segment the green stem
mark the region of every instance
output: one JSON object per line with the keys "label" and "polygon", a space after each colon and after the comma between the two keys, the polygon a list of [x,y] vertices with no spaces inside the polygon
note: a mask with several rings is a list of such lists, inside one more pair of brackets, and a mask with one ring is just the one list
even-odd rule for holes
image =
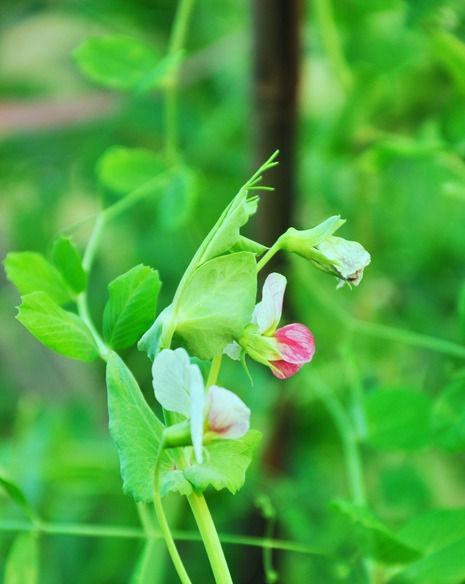
{"label": "green stem", "polygon": [[331,0],[314,0],[315,15],[323,43],[325,47],[330,63],[344,90],[349,91],[353,84],[352,74],[346,61],[340,42],[340,36],[335,23]]}
{"label": "green stem", "polygon": [[[114,526],[91,524],[57,523],[41,522],[37,524],[28,521],[12,520],[1,520],[0,525],[0,532],[39,532],[50,535],[95,538],[140,539],[160,540],[164,538],[161,532],[152,529],[148,535],[142,529],[123,526]],[[301,543],[290,541],[238,535],[223,534],[219,537],[223,543],[228,544],[280,550],[309,555],[318,555],[323,556],[327,555],[324,551]],[[198,542],[202,541],[199,533],[173,530],[174,538],[179,541],[192,542]]]}
{"label": "green stem", "polygon": [[[178,96],[179,74],[179,63],[173,69],[167,88],[165,99],[165,142],[167,160],[176,161],[178,150]],[[168,57],[175,57],[184,47],[187,30],[192,11],[194,4],[194,0],[180,0],[178,4],[170,38],[168,52]]]}
{"label": "green stem", "polygon": [[161,456],[163,451],[163,443],[161,441],[155,467],[154,473],[153,494],[153,499],[154,507],[157,519],[166,544],[167,549],[182,584],[192,584],[178,551],[171,532],[164,510],[159,489]]}
{"label": "green stem", "polygon": [[210,563],[215,579],[216,584],[232,584],[232,580],[216,528],[213,521],[204,497],[193,493],[187,497],[201,536],[203,540]]}
{"label": "green stem", "polygon": [[272,245],[258,262],[257,265],[257,273],[268,263],[281,248],[280,247],[280,240],[278,237],[278,240]]}
{"label": "green stem", "polygon": [[77,301],[78,313],[82,320],[87,326],[91,333],[98,350],[99,356],[103,359],[101,360],[108,361],[109,349],[98,332],[91,318],[88,306],[87,295],[85,291],[78,295]]}
{"label": "green stem", "polygon": [[210,386],[215,384],[218,378],[219,372],[221,367],[222,359],[222,355],[218,355],[213,358],[206,385],[207,390]]}

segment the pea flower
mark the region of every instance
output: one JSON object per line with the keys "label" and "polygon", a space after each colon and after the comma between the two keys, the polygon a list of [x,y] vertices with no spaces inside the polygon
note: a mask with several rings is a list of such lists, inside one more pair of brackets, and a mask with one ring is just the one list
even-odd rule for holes
{"label": "pea flower", "polygon": [[198,366],[191,363],[187,352],[182,347],[174,350],[164,349],[155,358],[152,368],[154,390],[156,398],[165,410],[179,414],[184,417],[185,421],[168,427],[165,431],[166,446],[184,446],[192,444],[197,462],[202,464],[203,456],[202,449],[204,440],[209,441],[217,438],[234,439],[242,437],[249,429],[250,410],[235,393],[214,384],[206,390],[202,375]]}
{"label": "pea flower", "polygon": [[315,266],[321,270],[332,274],[340,279],[339,287],[346,283],[357,287],[362,279],[364,270],[369,264],[371,260],[371,256],[360,243],[335,236],[332,234],[346,222],[337,215],[329,218],[315,228],[301,231],[291,228],[278,239],[279,248],[299,255],[312,261]]}
{"label": "pea flower", "polygon": [[276,377],[280,379],[289,378],[299,371],[304,364],[310,362],[315,352],[314,338],[310,330],[302,324],[296,323],[277,328],[281,318],[284,294],[287,282],[286,278],[282,275],[277,273],[270,273],[266,279],[263,288],[261,301],[256,305],[252,317],[252,321],[246,328],[243,336],[238,343],[232,343],[225,348],[225,353],[233,359],[239,359],[243,350],[255,360],[268,366]]}

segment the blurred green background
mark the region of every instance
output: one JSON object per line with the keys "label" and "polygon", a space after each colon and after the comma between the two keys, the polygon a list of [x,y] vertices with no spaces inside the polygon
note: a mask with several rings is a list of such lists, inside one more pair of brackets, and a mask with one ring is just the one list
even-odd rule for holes
{"label": "blurred green background", "polygon": [[[336,290],[334,280],[298,260],[284,266],[290,282],[286,306],[289,316],[308,325],[315,334],[318,352],[312,364],[291,380],[280,383],[260,367],[252,367],[254,386],[233,362],[222,373],[226,386],[234,387],[253,410],[252,424],[265,434],[244,488],[235,496],[211,492],[208,497],[220,533],[276,537],[324,550],[324,555],[283,551],[273,553],[272,563],[282,583],[388,582],[400,568],[388,553],[398,543],[393,534],[400,533],[414,546],[432,554],[445,543],[455,546],[438,573],[420,566],[406,581],[459,583],[465,580],[465,452],[465,295],[460,299],[465,272],[465,5],[459,0],[343,0],[315,0],[300,7],[301,55],[295,202],[278,192],[292,209],[295,227],[309,227],[337,212],[349,220],[340,235],[362,242],[373,257],[360,288]],[[165,52],[176,3],[168,0],[2,1],[0,9],[0,256],[11,250],[47,251],[56,233],[65,230],[83,247],[103,199],[113,196],[99,186],[95,169],[98,158],[111,145],[148,148],[157,153],[163,148],[163,100],[160,92],[134,96],[105,90],[85,79],[72,60],[72,50],[92,35],[123,34],[141,39],[161,54]],[[163,283],[161,307],[167,305],[192,254],[220,212],[254,169],[253,46],[252,9],[246,0],[197,0],[189,30],[180,96],[179,125],[184,162],[195,172],[196,191],[174,210],[149,197],[112,223],[105,233],[91,281],[92,313],[99,322],[109,280],[141,261],[159,270]],[[103,364],[72,363],[42,347],[14,320],[17,293],[1,274],[0,469],[21,486],[42,517],[49,521],[140,526],[132,500],[122,494],[117,455],[108,435]],[[41,536],[40,583],[130,583],[143,544],[138,539]],[[264,567],[260,548],[225,545],[235,583],[272,582],[272,573]],[[417,542],[423,528],[408,527],[419,516],[444,507],[452,511],[440,523],[453,526],[455,540]],[[209,582],[210,573],[200,542],[180,544],[194,582]],[[146,356],[133,349],[125,356],[152,405],[150,369]],[[173,497],[167,502],[173,526],[194,531],[186,505]],[[158,561],[153,570],[153,583],[177,581],[160,543]],[[369,507],[378,520],[356,517],[333,500],[341,499]],[[0,520],[20,518],[22,513],[0,492]],[[3,565],[15,533],[0,531],[0,561]],[[277,517],[269,526],[257,502],[268,496]]]}

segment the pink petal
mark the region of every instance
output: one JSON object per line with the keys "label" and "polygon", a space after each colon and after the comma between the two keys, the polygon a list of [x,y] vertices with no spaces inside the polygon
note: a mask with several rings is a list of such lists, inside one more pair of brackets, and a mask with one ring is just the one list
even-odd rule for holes
{"label": "pink petal", "polygon": [[296,364],[290,363],[282,360],[280,361],[276,361],[270,362],[271,368],[273,375],[279,379],[286,379],[291,377],[299,371],[303,364]]}
{"label": "pink petal", "polygon": [[207,395],[207,424],[208,430],[218,435],[219,437],[232,439],[241,437],[247,433],[249,429],[250,410],[238,396],[232,392],[219,386],[214,385],[209,388]]}
{"label": "pink petal", "polygon": [[309,329],[302,324],[296,323],[279,328],[274,335],[278,342],[278,346],[284,361],[293,364],[297,364],[301,365],[308,362],[312,359],[315,352],[315,344],[313,335]]}

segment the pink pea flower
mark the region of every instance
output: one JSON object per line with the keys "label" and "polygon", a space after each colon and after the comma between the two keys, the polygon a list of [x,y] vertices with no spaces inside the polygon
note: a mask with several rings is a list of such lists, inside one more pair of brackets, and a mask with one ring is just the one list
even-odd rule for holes
{"label": "pink pea flower", "polygon": [[284,294],[287,282],[286,278],[282,274],[272,273],[266,279],[263,288],[261,301],[256,305],[252,317],[252,323],[246,329],[243,337],[239,340],[239,344],[235,343],[227,346],[225,352],[231,357],[236,359],[240,356],[241,348],[254,359],[268,366],[276,377],[280,379],[289,378],[299,371],[304,364],[310,362],[315,352],[315,344],[313,334],[304,324],[296,323],[277,328],[281,318]]}

